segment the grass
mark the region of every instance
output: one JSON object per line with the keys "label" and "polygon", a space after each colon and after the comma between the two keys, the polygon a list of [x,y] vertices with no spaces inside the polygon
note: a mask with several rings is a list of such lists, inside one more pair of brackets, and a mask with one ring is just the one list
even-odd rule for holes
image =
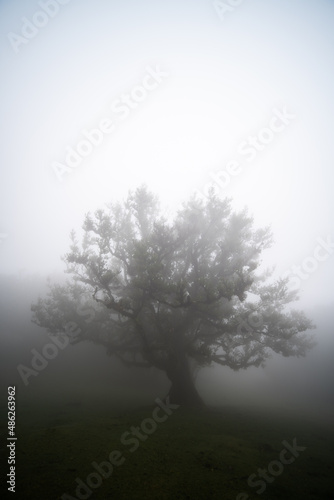
{"label": "grass", "polygon": [[[271,412],[263,412],[239,408],[223,408],[194,413],[180,407],[171,414],[165,422],[159,423],[156,430],[131,453],[131,446],[120,443],[121,436],[133,426],[140,426],[144,419],[151,417],[154,406],[130,410],[84,405],[80,402],[62,405],[50,402],[27,403],[20,410],[17,431],[17,478],[15,499],[60,500],[65,492],[72,498],[78,498],[75,493],[77,476],[84,481],[94,470],[92,463],[106,461],[113,450],[120,450],[126,461],[114,469],[109,478],[104,479],[100,487],[93,489],[89,499],[146,500],[188,499],[193,500],[231,500],[262,499],[326,500],[334,499],[333,484],[334,471],[333,458],[334,435],[332,429],[325,425]],[[257,487],[248,487],[247,480],[252,473],[257,474],[258,468],[267,469],[272,460],[279,460],[283,439],[291,443],[295,437],[298,445],[307,447],[291,465],[284,465],[284,470],[269,484],[261,495],[256,493]]]}

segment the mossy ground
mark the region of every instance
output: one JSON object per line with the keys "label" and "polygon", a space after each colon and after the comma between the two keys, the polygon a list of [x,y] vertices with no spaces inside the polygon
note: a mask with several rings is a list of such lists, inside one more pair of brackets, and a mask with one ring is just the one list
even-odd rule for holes
{"label": "mossy ground", "polygon": [[[325,500],[334,499],[333,468],[334,434],[328,425],[302,420],[298,418],[240,408],[223,408],[196,413],[180,408],[176,410],[133,452],[120,441],[121,436],[133,426],[140,426],[143,420],[150,417],[154,406],[131,410],[114,411],[105,407],[90,409],[87,405],[77,404],[53,405],[39,402],[38,406],[26,403],[18,412],[17,433],[16,494],[14,498],[28,500],[45,500],[60,499],[64,493],[76,498],[75,489],[77,476],[85,482],[88,475],[95,471],[90,463],[106,461],[110,452],[116,449],[122,452],[126,460],[120,467],[115,467],[110,477],[104,480],[101,486],[92,492],[89,499],[144,500],[188,499],[193,500],[235,500],[240,493],[248,494],[249,500],[262,499]],[[283,472],[259,495],[246,483],[249,475],[257,472],[257,468],[267,468],[272,459],[278,461],[283,439],[292,442],[295,437],[298,445],[307,447],[292,464],[284,466]]]}

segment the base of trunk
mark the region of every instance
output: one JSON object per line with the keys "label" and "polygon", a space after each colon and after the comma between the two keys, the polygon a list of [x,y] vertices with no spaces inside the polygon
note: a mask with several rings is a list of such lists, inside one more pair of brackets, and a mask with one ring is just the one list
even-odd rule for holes
{"label": "base of trunk", "polygon": [[168,396],[171,403],[180,405],[181,406],[197,408],[204,408],[205,406],[194,385],[187,384],[187,385],[182,384],[178,383],[172,383]]}

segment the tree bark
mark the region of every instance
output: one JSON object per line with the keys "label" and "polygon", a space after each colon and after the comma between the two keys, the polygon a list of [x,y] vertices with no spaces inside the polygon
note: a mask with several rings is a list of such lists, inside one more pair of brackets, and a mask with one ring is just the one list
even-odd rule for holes
{"label": "tree bark", "polygon": [[197,391],[189,368],[189,364],[185,355],[182,361],[179,358],[176,363],[175,360],[171,361],[169,369],[167,371],[167,375],[172,384],[168,395],[171,403],[178,404],[185,407],[204,408],[205,406]]}

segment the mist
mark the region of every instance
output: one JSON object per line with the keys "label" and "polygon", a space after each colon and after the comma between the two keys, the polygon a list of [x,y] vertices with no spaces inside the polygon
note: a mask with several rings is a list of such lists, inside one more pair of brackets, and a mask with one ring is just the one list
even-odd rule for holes
{"label": "mist", "polygon": [[[223,498],[260,498],[248,477],[278,454],[282,440],[296,437],[298,428],[307,445],[299,471],[276,474],[274,482],[262,480],[270,498],[330,498],[332,425],[334,410],[334,379],[333,294],[334,260],[332,123],[334,108],[333,89],[334,4],[328,0],[236,1],[111,1],[19,0],[0,3],[2,127],[0,225],[0,280],[1,404],[4,411],[1,423],[1,449],[12,477],[6,487],[20,498]],[[158,429],[133,438],[141,447],[120,467],[110,459],[115,484],[98,470],[101,485],[85,479],[94,460],[100,463],[112,450],[103,441],[118,442],[120,435],[147,418]],[[8,428],[8,412],[15,407],[18,442],[12,470],[4,441]],[[188,370],[178,388],[172,370],[181,360]],[[46,468],[37,473],[49,451],[36,445],[48,441],[54,449]],[[165,425],[154,419],[158,408],[169,417]],[[158,468],[161,452],[171,483]],[[178,338],[173,336],[187,318],[193,319]],[[34,472],[38,479],[25,492],[24,485]],[[222,340],[210,328],[223,328],[226,341]],[[268,290],[259,277],[268,271]],[[221,451],[215,448],[215,436],[219,436]],[[66,459],[66,438],[72,451]],[[261,320],[252,324],[254,310]],[[193,482],[185,477],[194,469]]]}
{"label": "mist", "polygon": [[[87,341],[60,349],[54,359],[50,359],[47,366],[36,376],[18,370],[19,364],[29,368],[36,352],[42,355],[43,348],[52,341],[52,337],[31,322],[31,304],[38,294],[47,294],[46,276],[2,276],[1,283],[1,327],[2,383],[4,391],[8,378],[18,386],[22,402],[34,397],[37,404],[43,404],[45,397],[49,405],[54,401],[56,405],[70,405],[74,403],[89,408],[92,402],[99,407],[126,408],[148,405],[156,395],[168,392],[169,382],[164,373],[154,368],[149,369],[124,367],[117,358],[107,355],[105,347]],[[334,396],[333,377],[333,363],[332,306],[311,309],[312,318],[316,323],[316,345],[306,358],[285,358],[275,354],[266,363],[265,367],[237,371],[215,365],[196,369],[196,386],[207,404],[211,406],[245,406],[278,409],[307,416],[312,419],[331,420],[333,413]],[[61,281],[63,277],[59,275],[52,278]]]}

